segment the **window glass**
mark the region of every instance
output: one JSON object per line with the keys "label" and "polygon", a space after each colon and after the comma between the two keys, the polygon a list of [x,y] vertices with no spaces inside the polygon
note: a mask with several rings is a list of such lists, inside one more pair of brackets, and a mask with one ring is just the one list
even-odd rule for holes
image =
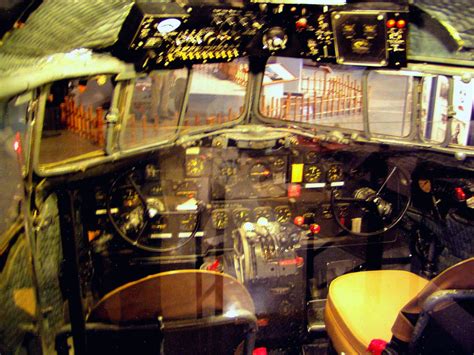
{"label": "window glass", "polygon": [[446,76],[435,76],[431,77],[424,77],[423,79],[421,103],[420,109],[421,123],[421,129],[422,137],[427,141],[440,143],[444,141],[446,133],[448,114],[448,104],[449,82]]}
{"label": "window glass", "polygon": [[451,134],[451,139],[450,143],[454,144],[474,146],[474,129],[473,125],[474,115],[473,109],[474,99],[474,79],[467,83],[462,81],[461,77],[454,77],[453,82],[454,87],[453,98],[453,106],[455,114],[452,121]]}
{"label": "window glass", "polygon": [[[123,147],[130,147],[143,145],[166,140],[172,138],[176,133],[178,122],[179,114],[184,96],[188,73],[187,69],[180,69],[176,70],[166,70],[152,71],[146,77],[137,78],[134,84],[132,93],[131,102],[126,119],[126,127],[123,137]],[[122,100],[124,104],[118,105],[122,110],[125,106],[124,105],[127,101],[126,97],[122,96]]]}
{"label": "window glass", "polygon": [[22,187],[22,180],[21,165],[24,158],[24,154],[27,149],[25,145],[26,139],[25,135],[27,126],[28,109],[31,103],[30,101],[18,103],[16,97],[7,102],[0,102],[0,148],[1,152],[0,167],[0,179],[4,188],[0,189],[0,235],[4,233],[18,216],[19,212],[19,202],[21,201],[23,192]]}
{"label": "window glass", "polygon": [[209,127],[235,120],[240,117],[243,112],[248,78],[248,58],[242,58],[232,62],[224,63],[193,65],[193,77],[190,89],[189,99],[185,115],[184,130],[189,130],[198,127]]}
{"label": "window glass", "polygon": [[268,117],[294,122],[327,125],[337,127],[363,130],[362,105],[362,79],[363,69],[349,66],[343,67],[319,66],[310,60],[293,58],[271,57],[267,63],[260,100],[260,112]]}
{"label": "window glass", "polygon": [[412,106],[412,95],[413,79],[411,76],[397,75],[391,75],[387,73],[374,72],[369,73],[368,82],[368,107],[369,129],[371,133],[402,137],[407,136],[410,132],[410,125]]}
{"label": "window glass", "polygon": [[103,149],[105,138],[105,116],[111,105],[114,87],[111,77],[106,75],[99,75],[92,77],[58,81],[52,84],[46,102],[40,152],[40,163],[45,164],[58,162]]}

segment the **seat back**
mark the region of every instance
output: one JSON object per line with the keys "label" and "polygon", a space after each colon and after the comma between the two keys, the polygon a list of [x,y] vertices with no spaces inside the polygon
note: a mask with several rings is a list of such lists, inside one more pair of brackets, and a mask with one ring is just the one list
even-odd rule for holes
{"label": "seat back", "polygon": [[450,350],[446,353],[453,353],[451,349],[457,349],[459,353],[464,353],[466,348],[467,353],[473,354],[473,340],[472,336],[474,329],[473,303],[474,277],[474,258],[469,258],[447,269],[428,283],[400,312],[392,328],[392,332],[395,338],[409,344],[412,353],[429,353],[428,349],[441,349]]}
{"label": "seat back", "polygon": [[414,354],[427,353],[458,354],[474,354],[474,290],[447,290],[436,292],[426,300],[423,306],[423,311],[420,316],[415,327],[410,347],[410,352]]}
{"label": "seat back", "polygon": [[[117,342],[127,349],[141,349],[140,354],[157,353],[155,349],[161,349],[166,354],[170,354],[251,353],[253,347],[257,325],[253,301],[245,287],[235,279],[227,275],[211,271],[197,270],[178,270],[149,276],[122,286],[103,297],[92,310],[87,319],[86,328],[88,353],[96,353],[96,347],[102,348],[109,338],[120,338]],[[96,336],[97,332],[91,332],[90,324],[104,324],[110,328],[116,327],[107,333],[102,330],[101,336]],[[123,353],[121,349],[114,349],[114,353]],[[116,345],[110,344],[111,348]]]}

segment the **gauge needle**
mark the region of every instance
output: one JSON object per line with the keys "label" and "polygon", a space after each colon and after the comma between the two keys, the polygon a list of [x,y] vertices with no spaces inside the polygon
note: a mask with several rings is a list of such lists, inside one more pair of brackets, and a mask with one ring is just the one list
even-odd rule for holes
{"label": "gauge needle", "polygon": [[397,169],[396,165],[392,170],[388,176],[385,180],[381,187],[379,189],[376,194],[376,196],[378,196],[385,186],[389,180],[395,172]]}

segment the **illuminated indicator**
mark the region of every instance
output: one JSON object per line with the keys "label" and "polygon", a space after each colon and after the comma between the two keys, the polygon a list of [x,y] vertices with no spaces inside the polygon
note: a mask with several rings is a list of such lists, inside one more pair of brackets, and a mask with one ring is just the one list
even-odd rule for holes
{"label": "illuminated indicator", "polygon": [[344,186],[344,182],[342,181],[340,182],[333,182],[331,183],[331,187],[339,187]]}
{"label": "illuminated indicator", "polygon": [[327,185],[324,183],[307,183],[306,185],[305,183],[305,188],[311,189],[312,188],[323,188]]}
{"label": "illuminated indicator", "polygon": [[307,28],[308,23],[307,19],[303,17],[303,18],[298,19],[296,22],[296,29],[299,30],[303,30]]}
{"label": "illuminated indicator", "polygon": [[455,195],[458,201],[462,202],[466,200],[466,195],[462,188],[461,187],[457,187],[453,190],[455,190]]}
{"label": "illuminated indicator", "polygon": [[396,23],[397,22],[393,19],[389,19],[386,23],[387,28],[391,28],[395,27]]}
{"label": "illuminated indicator", "polygon": [[173,31],[178,28],[181,24],[180,20],[173,18],[169,18],[171,19],[166,19],[160,22],[157,26],[158,31],[162,34],[165,34]]}
{"label": "illuminated indicator", "polygon": [[168,239],[172,238],[172,233],[154,233],[150,235],[151,240],[152,239]]}
{"label": "illuminated indicator", "polygon": [[298,216],[294,218],[294,224],[298,226],[302,226],[304,224],[304,220],[305,220],[303,216]]}
{"label": "illuminated indicator", "polygon": [[[192,234],[192,232],[181,232],[178,234],[178,238],[189,238]],[[194,234],[194,237],[202,237],[204,236],[204,232],[203,231],[199,231]]]}
{"label": "illuminated indicator", "polygon": [[191,147],[186,150],[186,154],[189,155],[198,155],[200,152],[200,147]]}
{"label": "illuminated indicator", "polygon": [[303,176],[303,172],[304,164],[292,164],[292,171],[291,182],[296,183],[302,182]]}
{"label": "illuminated indicator", "polygon": [[396,27],[400,29],[404,28],[406,25],[406,21],[402,19],[398,20],[396,23]]}

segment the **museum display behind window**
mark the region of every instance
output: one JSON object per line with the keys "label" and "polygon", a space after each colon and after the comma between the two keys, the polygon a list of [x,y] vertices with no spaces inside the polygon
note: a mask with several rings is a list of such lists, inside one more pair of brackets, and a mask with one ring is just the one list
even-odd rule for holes
{"label": "museum display behind window", "polygon": [[[152,71],[147,75],[136,79],[130,92],[121,95],[121,102],[119,105],[120,110],[128,110],[128,115],[123,115],[121,111],[122,119],[127,123],[122,138],[122,143],[124,148],[149,144],[167,140],[173,138],[176,134],[179,116],[185,92],[188,73],[188,69],[177,69],[175,70],[168,70]],[[132,95],[129,99],[127,95]]]}
{"label": "museum display behind window", "polygon": [[347,66],[343,67],[333,67],[325,65],[318,66],[314,61],[295,58],[271,57],[267,64],[263,81],[263,87],[260,99],[260,111],[264,116],[288,121],[312,124],[317,124],[359,130],[363,130],[362,105],[362,80],[363,68]]}
{"label": "museum display behind window", "polygon": [[452,122],[450,143],[465,146],[474,146],[474,126],[473,122],[474,118],[474,113],[473,109],[474,101],[474,80],[471,79],[469,82],[463,81],[461,77],[455,76],[453,79],[453,109],[455,113]]}
{"label": "museum display behind window", "polygon": [[442,143],[445,139],[448,117],[448,104],[449,82],[448,78],[444,76],[430,76],[422,78],[422,91],[420,107],[421,129],[421,133],[424,140],[431,142]]}
{"label": "museum display behind window", "polygon": [[47,96],[44,114],[44,122],[40,150],[40,163],[44,164],[60,162],[73,158],[78,158],[86,154],[103,150],[105,139],[105,118],[111,104],[114,88],[111,76],[103,75],[98,76],[63,80],[53,83]]}
{"label": "museum display behind window", "polygon": [[0,179],[3,185],[9,187],[0,190],[0,234],[4,233],[15,219],[17,219],[20,213],[19,203],[23,196],[22,183],[21,165],[24,161],[24,157],[28,150],[26,144],[26,134],[27,124],[26,120],[28,116],[29,107],[32,105],[32,101],[26,100],[19,100],[20,97],[15,97],[8,101],[0,102],[0,147],[2,159],[0,159]]}
{"label": "museum display behind window", "polygon": [[374,71],[369,73],[368,78],[368,108],[369,130],[371,133],[401,137],[409,136],[412,108],[412,103],[413,77],[406,75],[402,75],[392,72],[383,73]]}
{"label": "museum display behind window", "polygon": [[228,63],[202,64],[193,66],[193,73],[188,102],[185,113],[183,125],[184,132],[198,128],[211,128],[216,125],[222,124],[236,120],[242,115],[244,108],[244,103],[248,80],[248,58],[241,58]]}

